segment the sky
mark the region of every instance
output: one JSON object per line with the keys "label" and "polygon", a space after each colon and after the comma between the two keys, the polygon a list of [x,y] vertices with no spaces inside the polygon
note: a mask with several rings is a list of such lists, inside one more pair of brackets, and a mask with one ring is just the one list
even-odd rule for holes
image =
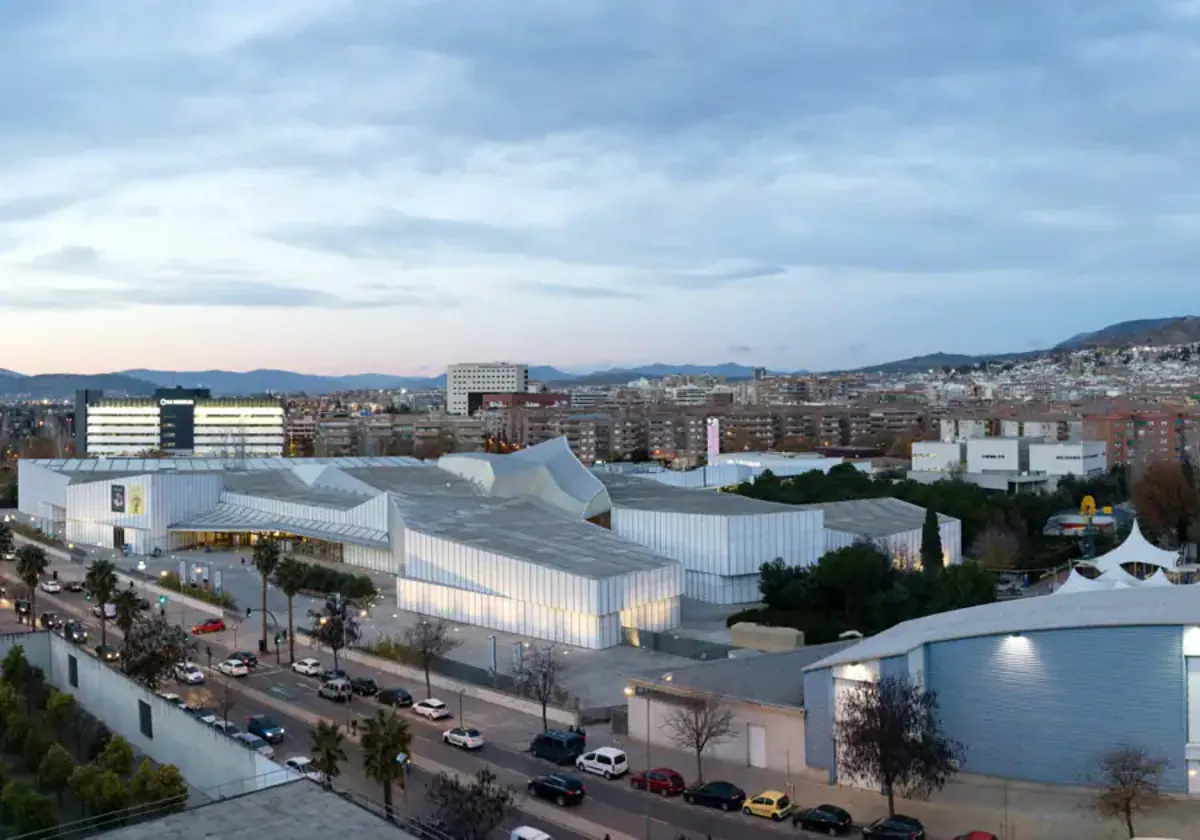
{"label": "sky", "polygon": [[932,352],[998,352],[1034,349],[1119,320],[1200,313],[1200,48],[1200,0],[904,0],[204,0],[44,0],[0,4],[0,367],[24,372],[283,368],[313,373],[437,374],[450,362],[505,360],[579,369],[635,364],[740,362],[782,370],[847,368]]}

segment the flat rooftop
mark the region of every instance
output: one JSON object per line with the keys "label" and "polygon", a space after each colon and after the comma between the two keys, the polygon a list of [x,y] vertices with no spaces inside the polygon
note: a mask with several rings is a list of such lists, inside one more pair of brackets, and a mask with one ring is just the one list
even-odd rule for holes
{"label": "flat rooftop", "polygon": [[606,487],[614,507],[675,513],[723,516],[733,516],[775,513],[796,513],[801,507],[759,500],[735,494],[711,490],[690,489],[668,485],[651,479],[616,473],[596,472],[596,476]]}
{"label": "flat rooftop", "polygon": [[367,809],[306,779],[287,783],[252,793],[215,802],[161,818],[104,832],[105,840],[194,840],[198,838],[222,838],[226,840],[261,840],[266,837],[278,837],[290,840],[326,840],[342,836],[368,838],[386,837],[398,840],[417,840],[414,836]]}
{"label": "flat rooftop", "polygon": [[[895,498],[875,498],[858,500],[804,505],[798,507],[824,511],[824,527],[830,530],[841,531],[871,537],[885,537],[919,529],[923,526],[926,513],[925,508]],[[952,517],[938,514],[939,523],[943,524],[955,521]]]}
{"label": "flat rooftop", "polygon": [[422,465],[420,460],[407,457],[280,458],[250,458],[241,459],[190,457],[156,459],[118,458],[33,459],[22,462],[61,473],[78,474],[118,474],[137,475],[152,472],[193,472],[224,473],[235,469],[239,471],[281,471],[304,465],[334,466],[344,468]]}
{"label": "flat rooftop", "polygon": [[359,506],[370,500],[372,496],[308,485],[290,470],[280,471],[263,471],[253,472],[229,471],[222,474],[223,487],[225,491],[281,501],[346,511]]}

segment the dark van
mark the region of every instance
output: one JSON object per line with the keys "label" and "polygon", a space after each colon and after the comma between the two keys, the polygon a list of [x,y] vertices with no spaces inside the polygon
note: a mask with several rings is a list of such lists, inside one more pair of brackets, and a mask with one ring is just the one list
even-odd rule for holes
{"label": "dark van", "polygon": [[551,730],[536,736],[530,747],[530,751],[534,757],[544,759],[559,765],[569,765],[574,764],[575,760],[584,753],[586,746],[584,736],[573,732]]}

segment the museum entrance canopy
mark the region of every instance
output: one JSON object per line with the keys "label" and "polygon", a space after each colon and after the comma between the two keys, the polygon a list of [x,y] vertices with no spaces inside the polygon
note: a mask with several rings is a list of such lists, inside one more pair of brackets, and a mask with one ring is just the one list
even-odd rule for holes
{"label": "museum entrance canopy", "polygon": [[223,502],[210,511],[173,525],[168,529],[172,532],[229,533],[257,533],[278,532],[306,538],[342,543],[350,543],[375,548],[389,549],[390,543],[387,532],[356,525],[280,516],[262,511]]}

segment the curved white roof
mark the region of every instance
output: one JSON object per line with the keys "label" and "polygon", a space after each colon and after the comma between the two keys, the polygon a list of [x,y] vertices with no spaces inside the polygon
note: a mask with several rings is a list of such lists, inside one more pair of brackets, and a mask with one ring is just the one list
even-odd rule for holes
{"label": "curved white roof", "polygon": [[496,498],[523,499],[571,516],[586,520],[611,510],[611,502],[606,486],[574,456],[565,437],[559,437],[510,454],[470,453],[446,455],[437,460],[438,468],[471,482],[484,494]]}
{"label": "curved white roof", "polygon": [[1192,626],[1200,624],[1200,585],[1178,585],[1169,587],[1153,586],[1076,593],[1069,598],[1026,597],[933,615],[905,622],[810,666],[808,670],[904,655],[925,644],[977,637],[1067,629],[1136,626]]}
{"label": "curved white roof", "polygon": [[1089,562],[1104,573],[1119,568],[1125,564],[1135,563],[1156,566],[1161,569],[1174,570],[1178,564],[1178,553],[1162,549],[1149,542],[1142,533],[1135,518],[1130,534],[1121,544],[1111,551]]}

